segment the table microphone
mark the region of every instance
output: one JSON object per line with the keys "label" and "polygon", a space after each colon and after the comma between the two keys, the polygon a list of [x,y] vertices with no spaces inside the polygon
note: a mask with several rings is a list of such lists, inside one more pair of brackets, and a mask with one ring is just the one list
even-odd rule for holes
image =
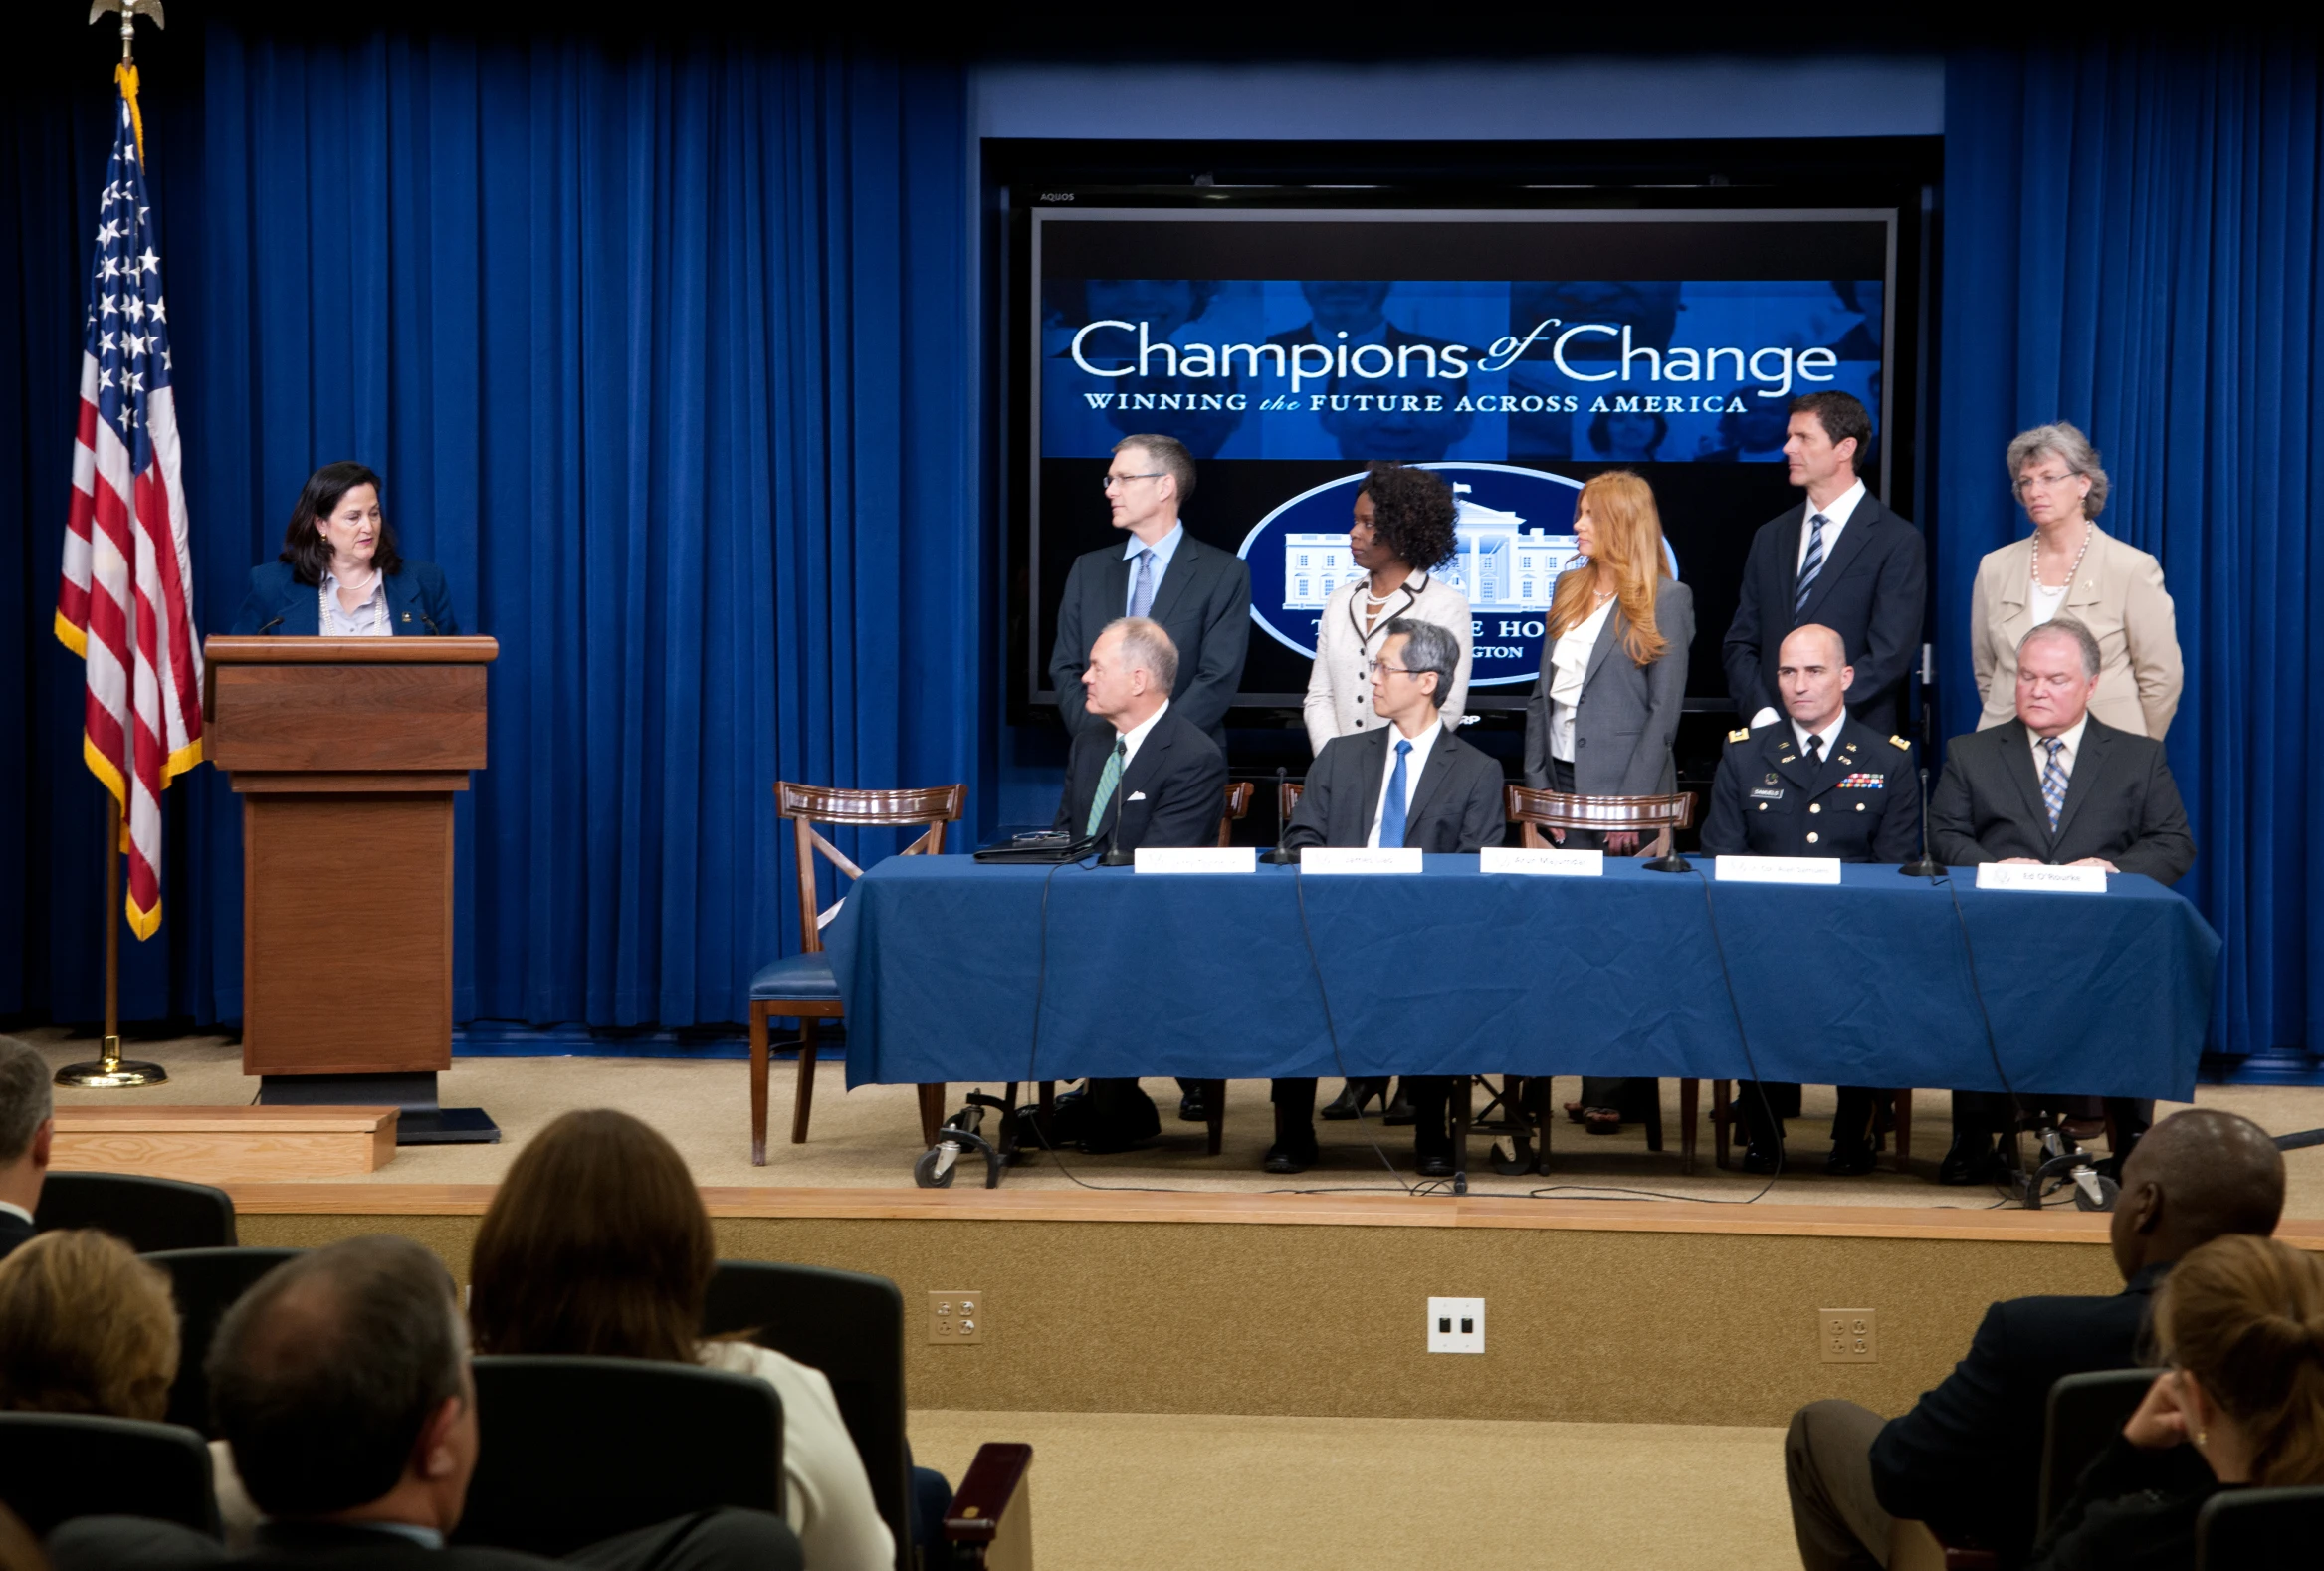
{"label": "table microphone", "polygon": [[1921,854],[1918,860],[1901,865],[1897,871],[1906,876],[1933,878],[1945,875],[1949,869],[1931,858],[1929,843],[1929,778],[1928,771],[1925,766],[1918,769],[1921,810]]}
{"label": "table microphone", "polygon": [[1098,865],[1105,867],[1120,867],[1134,865],[1134,852],[1119,845],[1118,841],[1125,790],[1119,783],[1111,802],[1114,820],[1107,834],[1108,850],[1099,858]]}
{"label": "table microphone", "polygon": [[1269,865],[1283,865],[1297,863],[1298,853],[1285,849],[1284,842],[1287,832],[1287,819],[1284,809],[1284,802],[1288,773],[1287,768],[1279,766],[1275,774],[1275,801],[1278,819],[1278,837],[1274,848],[1262,854],[1259,859]]}

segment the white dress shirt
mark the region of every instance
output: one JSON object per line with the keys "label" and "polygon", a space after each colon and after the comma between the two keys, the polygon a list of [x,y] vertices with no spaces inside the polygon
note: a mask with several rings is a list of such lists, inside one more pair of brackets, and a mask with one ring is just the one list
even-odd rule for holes
{"label": "white dress shirt", "polygon": [[1791,724],[1798,747],[1803,757],[1808,754],[1808,742],[1811,737],[1819,739],[1820,759],[1828,761],[1838,736],[1847,721],[1845,706],[1821,731],[1810,731],[1795,718]]}
{"label": "white dress shirt", "polygon": [[1617,598],[1609,595],[1585,618],[1558,638],[1553,648],[1550,720],[1550,746],[1552,759],[1572,764],[1576,751],[1576,707],[1583,693],[1590,657]]}
{"label": "white dress shirt", "polygon": [[1161,541],[1150,546],[1134,534],[1126,541],[1124,559],[1131,563],[1129,584],[1125,594],[1124,614],[1129,615],[1135,599],[1137,584],[1137,557],[1150,550],[1155,556],[1150,570],[1154,596],[1158,599],[1163,578],[1184,536],[1182,523],[1174,521],[1171,529]]}
{"label": "white dress shirt", "polygon": [[1397,758],[1395,749],[1398,742],[1408,742],[1412,750],[1406,758],[1405,803],[1407,814],[1407,830],[1409,808],[1436,739],[1443,729],[1440,721],[1424,727],[1422,734],[1416,737],[1406,736],[1399,726],[1392,728],[1386,751],[1381,786],[1366,843],[1368,848],[1378,848],[1381,821],[1393,782]]}
{"label": "white dress shirt", "polygon": [[384,574],[374,567],[369,592],[351,613],[344,610],[339,595],[341,582],[327,566],[319,584],[320,604],[319,633],[324,636],[392,636],[384,584]]}
{"label": "white dress shirt", "polygon": [[1844,528],[1858,505],[1866,495],[1866,488],[1860,478],[1829,505],[1819,508],[1810,501],[1805,504],[1795,561],[1795,577],[1804,562],[1814,515],[1820,513],[1825,519],[1821,540],[1824,562],[1828,562]]}
{"label": "white dress shirt", "polygon": [[[2064,744],[2057,757],[2059,768],[2069,782],[2082,738],[2089,718],[2086,711],[2084,716],[2056,738]],[[2046,770],[2049,759],[2047,741],[2029,730],[2028,733],[2037,784]]]}
{"label": "white dress shirt", "polygon": [[1166,698],[1161,707],[1151,716],[1127,732],[1118,732],[1118,741],[1123,751],[1122,771],[1126,774],[1137,753],[1158,722],[1167,711],[1169,703]]}
{"label": "white dress shirt", "polygon": [[2032,626],[2044,625],[2055,618],[2061,609],[2072,584],[2068,583],[2052,588],[2042,584],[2036,579],[2030,590],[2028,605]]}
{"label": "white dress shirt", "polygon": [[32,1226],[35,1222],[34,1215],[25,1209],[12,1203],[0,1201],[0,1213],[6,1213],[19,1218],[27,1224]]}

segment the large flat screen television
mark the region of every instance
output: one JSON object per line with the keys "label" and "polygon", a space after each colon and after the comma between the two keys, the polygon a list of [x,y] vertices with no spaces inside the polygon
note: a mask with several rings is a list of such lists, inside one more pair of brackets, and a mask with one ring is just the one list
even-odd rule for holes
{"label": "large flat screen television", "polygon": [[1883,411],[1892,410],[1898,215],[1894,209],[1499,210],[1102,206],[1076,202],[1030,212],[1026,479],[1020,690],[1033,703],[1055,702],[1047,673],[1064,573],[1079,553],[1119,544],[1100,487],[1114,444],[1130,433],[1162,432],[1188,445],[1199,479],[1182,521],[1195,538],[1242,555],[1250,566],[1254,606],[1240,704],[1267,709],[1301,702],[1325,598],[1353,572],[1345,538],[1357,486],[1371,460],[1435,467],[1456,493],[1459,553],[1433,569],[1458,581],[1474,611],[1472,712],[1521,709],[1539,670],[1552,584],[1575,551],[1570,519],[1581,482],[1608,467],[1634,468],[1654,488],[1675,571],[1693,587],[1699,623],[1690,665],[1689,707],[1720,708],[1726,697],[1719,652],[1753,531],[1797,500],[1781,454],[1790,400],[1810,390],[1845,390],[1867,405],[1876,435],[1861,468],[1874,492],[1888,490]]}

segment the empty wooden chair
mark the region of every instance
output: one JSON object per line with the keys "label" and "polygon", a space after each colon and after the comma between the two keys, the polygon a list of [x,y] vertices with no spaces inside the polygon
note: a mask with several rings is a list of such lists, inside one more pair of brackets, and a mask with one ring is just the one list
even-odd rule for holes
{"label": "empty wooden chair", "polygon": [[1231,845],[1232,823],[1245,819],[1256,788],[1251,782],[1230,782],[1225,788],[1225,807],[1219,822],[1217,845],[1222,848]]}

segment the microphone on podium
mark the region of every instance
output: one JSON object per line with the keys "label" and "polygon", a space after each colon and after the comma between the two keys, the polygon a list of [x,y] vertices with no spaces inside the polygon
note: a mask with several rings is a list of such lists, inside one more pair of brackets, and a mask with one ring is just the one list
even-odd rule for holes
{"label": "microphone on podium", "polygon": [[1275,799],[1278,821],[1278,834],[1274,848],[1262,854],[1260,860],[1271,865],[1283,865],[1295,863],[1299,860],[1297,853],[1286,849],[1284,843],[1287,832],[1287,815],[1284,809],[1288,772],[1286,768],[1279,766],[1275,773]]}
{"label": "microphone on podium", "polygon": [[1918,860],[1901,865],[1898,870],[1905,876],[1934,878],[1946,874],[1949,869],[1932,858],[1929,845],[1929,772],[1924,765],[1918,769],[1921,812],[1921,853]]}

